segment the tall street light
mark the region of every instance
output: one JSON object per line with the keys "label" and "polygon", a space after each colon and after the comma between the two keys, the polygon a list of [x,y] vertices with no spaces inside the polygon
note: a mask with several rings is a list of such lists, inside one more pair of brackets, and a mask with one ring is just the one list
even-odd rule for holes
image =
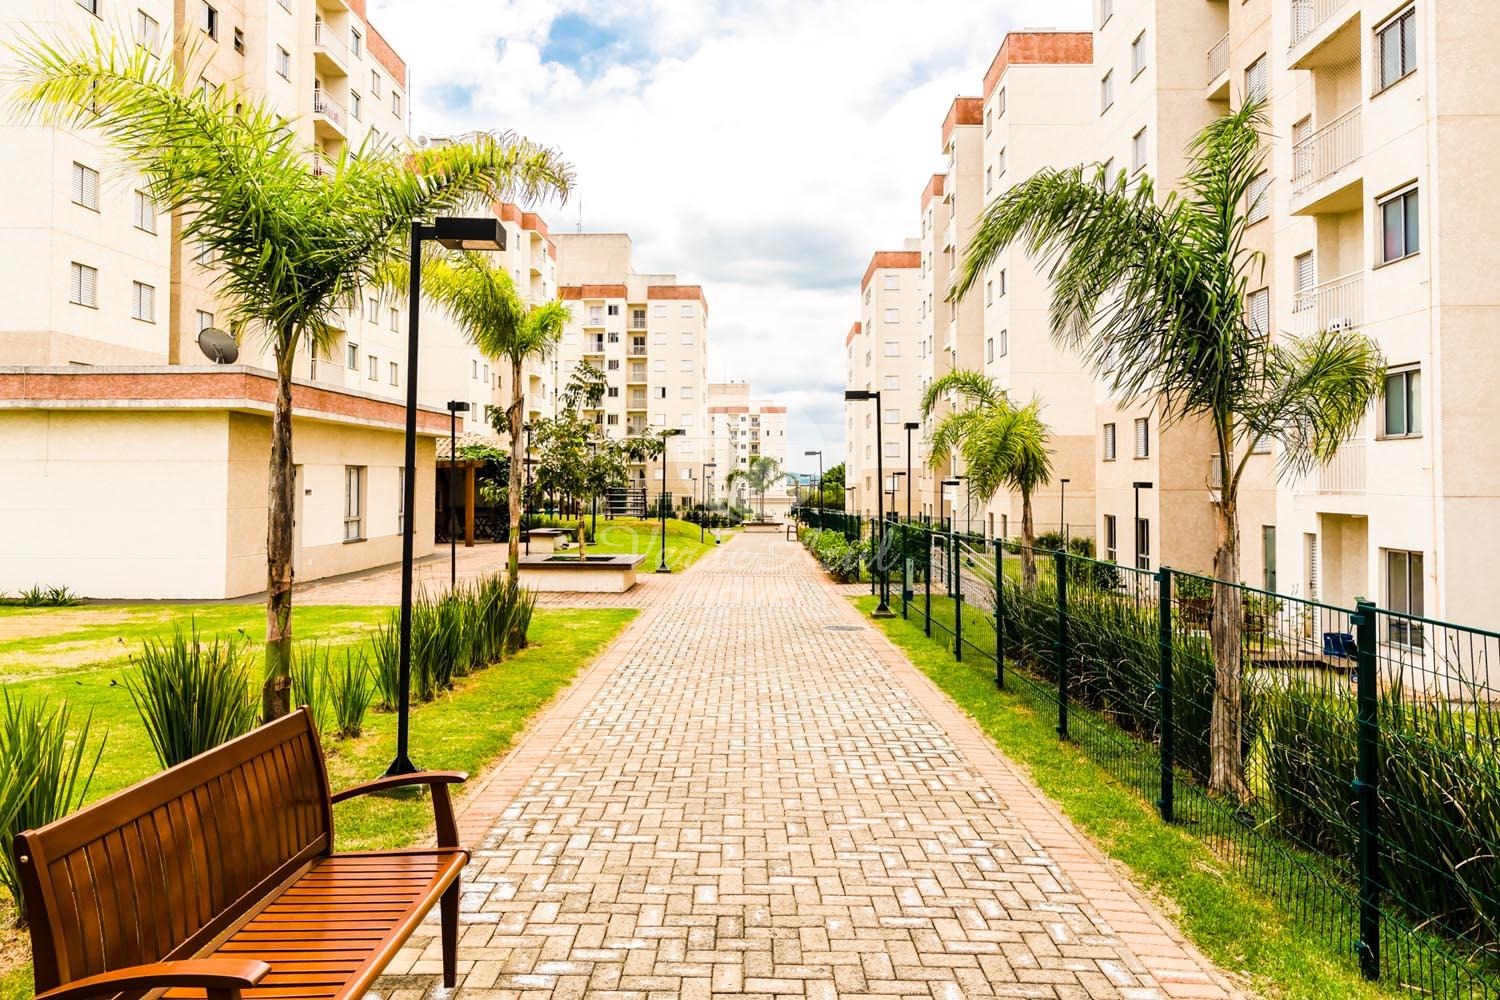
{"label": "tall street light", "polygon": [[943,505],[947,500],[947,487],[956,487],[960,484],[961,478],[949,478],[941,480],[940,484],[939,523],[941,524],[946,520],[943,516]]}
{"label": "tall street light", "polygon": [[823,476],[823,452],[820,450],[808,450],[804,452],[805,457],[817,456],[819,461],[819,471],[817,483],[818,499],[818,507],[821,512],[824,505],[822,480]]}
{"label": "tall street light", "polygon": [[845,397],[846,402],[873,401],[875,406],[877,469],[877,519],[879,536],[876,552],[882,571],[879,601],[874,613],[874,617],[894,617],[888,606],[888,581],[884,572],[886,559],[885,547],[886,541],[884,519],[883,486],[884,482],[883,457],[881,394],[880,390],[846,390]]}
{"label": "tall street light", "polygon": [[1139,511],[1139,494],[1142,489],[1153,489],[1153,483],[1148,481],[1137,481],[1132,483],[1134,494],[1134,518],[1133,522],[1134,534],[1134,564],[1136,569],[1141,569],[1141,544],[1142,538],[1141,521]]}
{"label": "tall street light", "polygon": [[911,495],[912,487],[912,432],[920,428],[920,422],[904,422],[903,428],[906,432],[906,459],[907,463],[906,480],[906,518],[909,523],[912,518],[912,499]]}
{"label": "tall street light", "polygon": [[1060,478],[1060,531],[1063,543],[1063,548],[1065,552],[1068,547],[1068,527],[1065,512],[1065,506],[1066,486],[1071,480],[1067,478]]}
{"label": "tall street light", "polygon": [[530,532],[529,521],[533,491],[532,474],[534,462],[531,451],[532,422],[525,422],[523,426],[526,438],[524,462],[526,474],[525,493],[523,500],[523,525],[525,549],[525,554],[529,556],[529,536]]}
{"label": "tall street light", "polygon": [[705,541],[704,531],[708,513],[709,498],[708,487],[708,471],[716,469],[716,462],[710,461],[701,465],[700,472],[700,478],[703,500],[700,506],[700,544]]}
{"label": "tall street light", "polygon": [[666,558],[667,543],[666,538],[667,503],[667,470],[668,442],[671,437],[680,435],[684,433],[681,428],[668,428],[660,432],[663,444],[662,459],[662,492],[659,508],[661,531],[661,548],[660,563],[655,572],[659,573],[670,573]]}
{"label": "tall street light", "polygon": [[397,742],[395,756],[385,773],[389,776],[409,774],[417,770],[409,755],[409,732],[412,606],[416,493],[416,451],[418,396],[419,330],[421,279],[421,246],[424,241],[435,241],[447,249],[478,251],[500,251],[506,249],[505,232],[499,218],[491,217],[437,217],[430,224],[415,220],[411,223],[409,270],[410,274],[408,351],[406,373],[407,385],[404,460],[403,509],[408,514],[403,520],[398,682],[399,686]]}
{"label": "tall street light", "polygon": [[456,490],[455,481],[455,474],[457,470],[456,438],[456,426],[457,414],[461,412],[466,413],[470,410],[470,404],[466,401],[448,401],[447,406],[450,417],[450,468],[448,502],[450,545],[450,589],[456,586],[456,532],[454,528],[454,515]]}

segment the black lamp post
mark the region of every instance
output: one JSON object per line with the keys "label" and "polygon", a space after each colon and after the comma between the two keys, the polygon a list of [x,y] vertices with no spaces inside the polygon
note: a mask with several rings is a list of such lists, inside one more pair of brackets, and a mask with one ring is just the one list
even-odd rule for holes
{"label": "black lamp post", "polygon": [[1071,480],[1067,478],[1060,478],[1060,530],[1063,542],[1063,549],[1067,551],[1068,535],[1068,527],[1065,514],[1065,504],[1066,486]]}
{"label": "black lamp post", "polygon": [[817,483],[818,499],[818,509],[821,511],[824,505],[824,500],[822,487],[823,469],[823,454],[821,450],[807,450],[803,454],[808,457],[816,455],[819,461],[819,471]]}
{"label": "black lamp post", "polygon": [[1153,483],[1148,481],[1137,481],[1132,483],[1134,494],[1134,517],[1133,521],[1134,537],[1134,564],[1136,569],[1141,569],[1141,542],[1142,538],[1141,521],[1139,514],[1139,492],[1143,489],[1153,489]]}
{"label": "black lamp post", "polygon": [[449,401],[446,406],[450,414],[450,467],[448,505],[449,514],[450,554],[450,588],[456,587],[456,532],[454,528],[454,512],[456,505],[455,498],[456,494],[455,477],[457,466],[456,443],[456,424],[457,414],[461,412],[467,413],[470,409],[470,404],[466,401]]}
{"label": "black lamp post", "polygon": [[893,617],[888,605],[888,581],[885,575],[885,564],[886,560],[883,494],[883,454],[881,396],[880,390],[846,390],[845,401],[873,401],[875,405],[877,468],[877,506],[878,540],[876,552],[882,573],[879,601],[874,613],[874,617]]}
{"label": "black lamp post", "polygon": [[706,539],[704,534],[710,500],[708,492],[708,471],[716,469],[716,462],[711,461],[702,464],[700,470],[700,478],[702,494],[702,500],[700,504],[700,545]]}
{"label": "black lamp post", "polygon": [[939,508],[939,522],[942,523],[946,520],[943,515],[943,505],[947,499],[946,491],[949,486],[957,487],[961,480],[957,478],[942,479],[940,483]]}
{"label": "black lamp post", "polygon": [[395,755],[385,774],[389,776],[409,774],[417,770],[409,755],[409,738],[411,639],[416,488],[416,451],[418,396],[419,328],[421,281],[421,246],[424,241],[435,241],[446,248],[477,251],[506,249],[505,232],[499,219],[492,216],[467,218],[437,217],[430,223],[413,220],[410,231],[409,288],[409,318],[403,503],[407,516],[403,519],[401,593],[399,637],[399,691],[397,745]]}
{"label": "black lamp post", "polygon": [[532,476],[534,460],[531,454],[532,448],[531,441],[532,425],[529,421],[523,424],[526,437],[526,441],[524,462],[526,474],[525,493],[523,500],[523,520],[522,529],[524,533],[525,554],[529,556],[529,519],[533,488]]}
{"label": "black lamp post", "polygon": [[[908,472],[904,471],[896,471],[890,474],[890,486],[889,493],[891,497],[891,505],[890,509],[893,519],[897,519],[896,506],[896,494],[899,487],[899,481],[908,477]],[[909,483],[908,479],[908,499],[910,494]]]}
{"label": "black lamp post", "polygon": [[[591,539],[597,537],[597,488],[592,482],[589,487],[591,494],[591,520],[590,535]],[[597,459],[597,451],[598,443],[596,439],[590,438],[587,444],[590,452],[591,478],[595,471],[592,467]]]}
{"label": "black lamp post", "polygon": [[666,560],[667,480],[667,448],[670,437],[683,434],[682,428],[669,428],[660,432],[663,444],[662,459],[662,493],[659,508],[661,531],[661,547],[660,562],[656,573],[671,573]]}
{"label": "black lamp post", "polygon": [[911,468],[912,464],[912,432],[920,428],[920,422],[906,422],[903,426],[907,433],[906,442],[906,459],[907,463],[906,480],[907,493],[906,500],[906,516],[909,523],[912,518],[911,502],[912,480]]}

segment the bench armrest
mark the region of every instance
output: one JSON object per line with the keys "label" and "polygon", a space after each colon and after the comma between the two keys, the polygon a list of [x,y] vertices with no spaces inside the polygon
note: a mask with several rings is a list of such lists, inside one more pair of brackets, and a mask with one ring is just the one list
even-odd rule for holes
{"label": "bench armrest", "polygon": [[237,998],[241,990],[251,988],[261,981],[272,969],[267,963],[256,960],[214,958],[170,961],[121,968],[70,982],[38,995],[35,1000],[80,1000],[91,997],[107,997],[121,992],[179,987],[206,989],[209,999]]}
{"label": "bench armrest", "polygon": [[447,785],[464,782],[468,776],[463,772],[421,771],[402,775],[389,775],[356,785],[332,794],[331,802],[338,803],[354,797],[395,788],[422,785],[430,786],[432,793],[438,846],[446,848],[460,847],[450,793]]}

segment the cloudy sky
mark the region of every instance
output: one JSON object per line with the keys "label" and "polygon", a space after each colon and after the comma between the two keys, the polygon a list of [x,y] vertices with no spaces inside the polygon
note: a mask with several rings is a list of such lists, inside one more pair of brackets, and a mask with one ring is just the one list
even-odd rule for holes
{"label": "cloudy sky", "polygon": [[791,468],[808,472],[807,448],[839,454],[842,443],[843,336],[857,316],[858,282],[873,250],[896,248],[917,229],[920,191],[926,178],[941,167],[940,125],[953,97],[979,93],[984,72],[1007,29],[1084,25],[1088,0],[632,0],[370,0],[370,17],[411,66],[414,131],[440,133],[473,128],[514,130],[561,149],[577,169],[578,191],[566,206],[539,209],[555,230],[626,231],[633,236],[637,271],[670,273],[705,286],[710,312],[710,378],[751,380],[753,391],[788,405]]}

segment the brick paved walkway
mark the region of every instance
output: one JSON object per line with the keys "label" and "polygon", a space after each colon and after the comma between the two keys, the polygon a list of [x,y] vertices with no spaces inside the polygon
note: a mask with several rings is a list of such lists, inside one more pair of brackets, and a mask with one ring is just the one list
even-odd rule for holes
{"label": "brick paved walkway", "polygon": [[[794,542],[754,534],[741,537],[688,572],[666,579],[656,600],[471,798],[461,822],[476,854],[468,871],[460,949],[461,997],[660,999],[671,997],[960,997],[1131,998],[1232,996],[1222,978],[1090,847],[957,710],[853,609]],[[404,949],[378,987],[388,1000],[412,1000],[433,993],[440,964],[434,924]]]}

